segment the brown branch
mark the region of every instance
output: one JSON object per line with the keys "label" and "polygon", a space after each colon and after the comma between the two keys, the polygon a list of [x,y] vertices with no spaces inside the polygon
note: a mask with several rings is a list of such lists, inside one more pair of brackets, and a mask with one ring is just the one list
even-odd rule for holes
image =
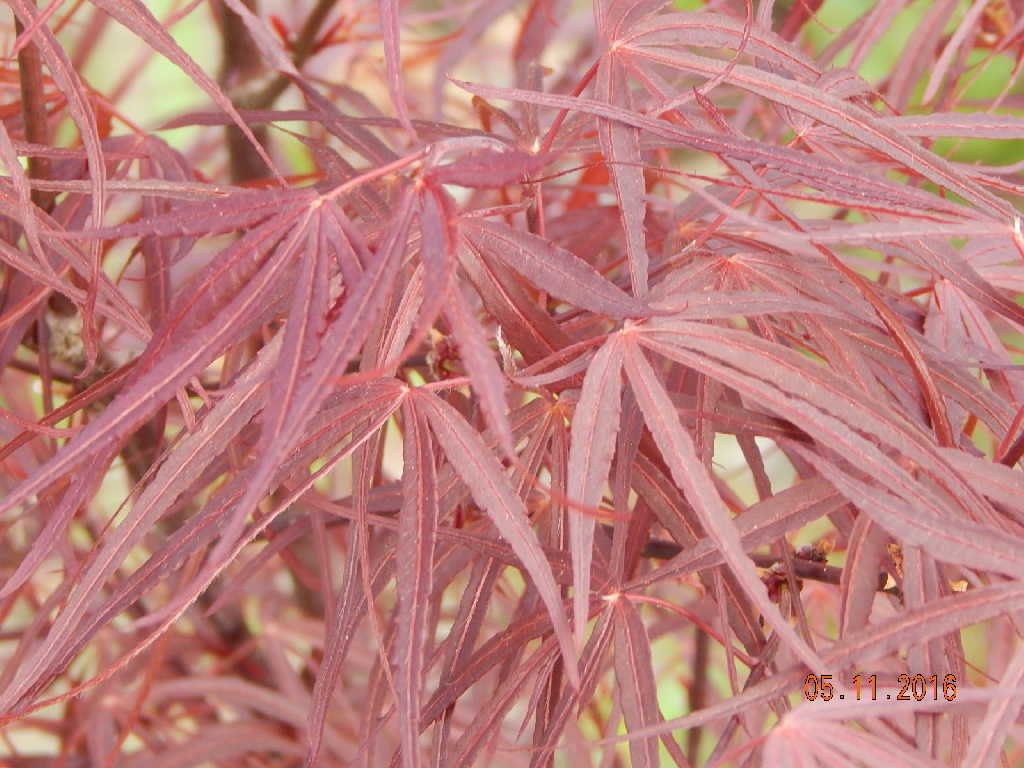
{"label": "brown branch", "polygon": [[[299,70],[311,56],[315,53],[317,36],[330,11],[336,5],[336,0],[318,0],[317,4],[310,13],[292,46],[294,66]],[[255,95],[249,108],[258,110],[269,109],[280,95],[286,90],[291,81],[287,75],[281,73],[262,91]]]}
{"label": "brown branch", "polygon": [[[798,579],[808,580],[837,585],[841,584],[843,569],[826,563],[795,556],[793,560],[795,575]],[[661,560],[669,560],[684,551],[681,546],[673,542],[655,538],[648,540],[641,553],[642,557]],[[774,570],[780,577],[785,577],[785,566],[781,559],[767,553],[748,553],[757,568]],[[901,594],[898,587],[886,587],[889,575],[885,572],[879,572],[876,590],[900,598]],[[347,525],[350,521],[346,518],[334,517],[325,522],[330,527]],[[397,515],[397,510],[381,510],[375,514],[384,517],[393,517]],[[602,526],[611,535],[611,526]]]}
{"label": "brown branch", "polygon": [[[710,687],[709,678],[710,638],[699,626],[695,625],[694,629],[696,633],[695,639],[693,665],[692,664],[693,681],[688,691],[688,704],[691,711],[695,712],[705,708]],[[700,747],[704,726],[689,729],[687,733],[686,756],[692,765],[697,766],[699,758]]]}
{"label": "brown branch", "polygon": [[[36,43],[30,42],[18,53],[18,59],[22,112],[26,142],[49,147],[48,116],[45,101],[44,83],[41,58]],[[30,178],[46,180],[50,175],[50,159],[43,156],[29,155],[28,160],[28,174]],[[56,196],[55,193],[32,189],[31,198],[34,204],[48,213]],[[24,31],[24,27],[19,19],[15,16],[15,31],[19,37]]]}
{"label": "brown branch", "polygon": [[[224,59],[220,78],[221,84],[236,92],[240,83],[263,72],[262,57],[241,18],[228,8],[222,8],[221,31]],[[265,165],[247,138],[236,126],[227,126],[226,132],[232,179],[235,184],[263,178],[268,174]],[[292,48],[294,64],[297,70],[315,53],[317,34],[337,0],[318,0],[305,22]],[[269,109],[292,81],[287,75],[280,73],[262,90],[233,99],[239,108],[249,110]],[[266,146],[268,133],[266,126],[255,126],[252,131],[262,145]],[[248,8],[258,14],[257,0],[243,0]]]}
{"label": "brown branch", "polygon": [[[822,582],[837,585],[841,583],[843,569],[826,563],[797,557],[794,561],[794,571],[797,578]],[[645,546],[642,555],[649,558],[667,560],[673,558],[681,552],[682,548],[676,543],[659,539],[651,539]],[[749,555],[758,568],[784,568],[782,560],[770,554],[754,553]],[[877,590],[895,594],[892,590],[885,589],[889,574],[882,572],[879,576]]]}
{"label": "brown branch", "polygon": [[[242,18],[228,7],[221,7],[221,38],[223,53],[221,72],[219,78],[220,84],[228,91],[237,94],[246,81],[259,75],[263,68],[262,57]],[[249,138],[234,124],[225,127],[226,144],[228,150],[231,179],[233,183],[238,184],[266,177],[269,170],[260,155],[250,143]],[[254,126],[253,134],[262,146],[267,146],[267,130],[265,126]],[[239,108],[249,108],[248,99],[235,96],[231,98]],[[245,5],[254,13],[258,13],[257,0],[244,0]]]}

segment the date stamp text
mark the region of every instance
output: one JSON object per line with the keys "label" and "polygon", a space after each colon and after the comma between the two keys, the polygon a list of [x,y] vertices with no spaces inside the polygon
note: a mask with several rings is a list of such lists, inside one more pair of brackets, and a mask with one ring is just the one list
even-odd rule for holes
{"label": "date stamp text", "polygon": [[949,673],[941,677],[935,674],[928,676],[921,674],[912,675],[904,673],[897,676],[897,692],[888,692],[879,689],[877,675],[853,674],[850,686],[852,690],[845,692],[837,692],[833,683],[833,675],[821,675],[809,674],[805,677],[803,692],[805,698],[809,701],[851,700],[856,701],[938,701],[940,696],[946,701],[951,702],[955,700],[957,695],[957,676]]}

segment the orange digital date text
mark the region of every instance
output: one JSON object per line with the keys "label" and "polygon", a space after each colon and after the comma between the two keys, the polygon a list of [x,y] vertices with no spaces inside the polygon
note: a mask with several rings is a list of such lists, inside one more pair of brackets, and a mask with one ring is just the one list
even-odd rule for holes
{"label": "orange digital date text", "polygon": [[836,692],[833,683],[833,675],[816,675],[812,673],[805,677],[803,692],[805,699],[812,701],[820,700],[825,701],[839,700],[870,701],[888,700],[895,701],[938,701],[940,694],[945,701],[953,702],[956,698],[957,678],[953,673],[941,677],[935,674],[928,676],[921,674],[912,675],[904,673],[897,676],[897,684],[900,690],[896,693],[878,692],[877,675],[856,674],[852,676],[850,685],[852,692]]}

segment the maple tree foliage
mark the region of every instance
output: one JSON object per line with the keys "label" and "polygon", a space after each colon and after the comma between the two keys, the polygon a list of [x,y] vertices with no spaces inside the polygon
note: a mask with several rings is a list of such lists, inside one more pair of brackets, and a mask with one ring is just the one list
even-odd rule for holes
{"label": "maple tree foliage", "polygon": [[[13,766],[273,765],[994,766],[1019,764],[1024,657],[1019,616],[1024,604],[1024,306],[1023,159],[1014,156],[1024,135],[1024,7],[1018,2],[861,3],[842,28],[829,29],[821,0],[400,2],[396,0],[9,1],[4,37],[0,209],[0,763]],[[193,100],[172,114],[147,112],[148,76],[170,68]],[[885,37],[909,18],[911,28],[895,53]],[[181,31],[198,21],[205,48]]]}

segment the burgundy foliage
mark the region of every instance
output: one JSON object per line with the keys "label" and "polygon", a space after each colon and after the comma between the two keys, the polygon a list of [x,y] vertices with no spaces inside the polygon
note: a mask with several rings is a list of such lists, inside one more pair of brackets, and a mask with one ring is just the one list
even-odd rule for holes
{"label": "burgundy foliage", "polygon": [[[0,203],[0,765],[89,766],[970,766],[1024,765],[1020,707],[1024,697],[1024,349],[1024,159],[979,161],[963,151],[965,138],[1018,149],[1024,133],[1024,3],[929,2],[887,72],[869,82],[858,74],[909,1],[880,2],[818,44],[820,0],[673,3],[662,0],[409,0],[211,0],[196,2],[9,0],[4,40]],[[192,82],[196,101],[170,119],[152,117],[133,86],[156,62]],[[977,99],[970,84],[997,63],[1012,72],[999,92]],[[197,49],[178,28],[199,17],[207,37]],[[105,66],[117,70],[111,86],[89,80]],[[899,678],[924,676],[925,695]],[[131,55],[104,40],[132,38]]]}

